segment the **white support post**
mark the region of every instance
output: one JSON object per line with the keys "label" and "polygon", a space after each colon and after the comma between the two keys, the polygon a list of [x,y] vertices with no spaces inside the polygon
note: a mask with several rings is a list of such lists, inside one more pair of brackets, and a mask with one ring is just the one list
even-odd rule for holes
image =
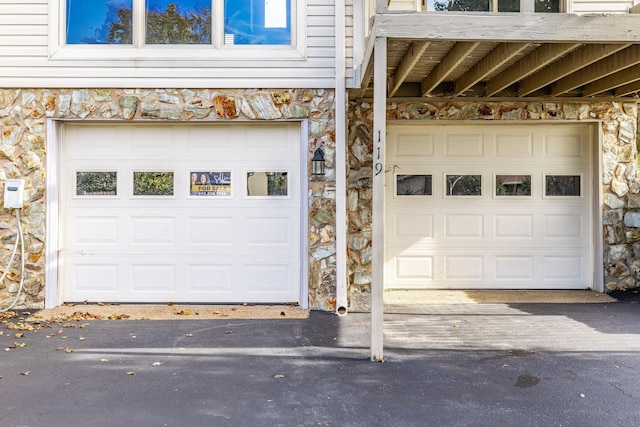
{"label": "white support post", "polygon": [[371,295],[371,361],[383,361],[383,311],[384,275],[384,206],[386,123],[386,116],[387,78],[386,74],[387,64],[387,40],[384,36],[375,39],[374,58],[374,97],[373,106],[374,110],[373,121],[373,194],[372,219],[372,272]]}

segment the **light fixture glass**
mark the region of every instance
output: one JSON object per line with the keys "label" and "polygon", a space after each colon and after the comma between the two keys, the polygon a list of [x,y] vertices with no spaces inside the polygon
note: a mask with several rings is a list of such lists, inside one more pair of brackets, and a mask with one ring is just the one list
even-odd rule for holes
{"label": "light fixture glass", "polygon": [[324,156],[324,152],[322,148],[317,148],[314,153],[311,163],[312,167],[312,175],[317,176],[324,175],[324,162],[325,164]]}

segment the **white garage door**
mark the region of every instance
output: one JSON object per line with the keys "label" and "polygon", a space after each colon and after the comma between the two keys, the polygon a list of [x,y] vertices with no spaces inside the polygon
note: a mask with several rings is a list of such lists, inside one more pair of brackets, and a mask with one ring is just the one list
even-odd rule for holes
{"label": "white garage door", "polygon": [[63,128],[62,205],[62,288],[64,301],[163,302],[300,302],[300,132],[298,124],[172,125],[68,124]]}
{"label": "white garage door", "polygon": [[389,288],[492,289],[582,289],[592,287],[592,135],[589,125],[486,125],[390,126],[388,135],[385,228],[385,286]]}

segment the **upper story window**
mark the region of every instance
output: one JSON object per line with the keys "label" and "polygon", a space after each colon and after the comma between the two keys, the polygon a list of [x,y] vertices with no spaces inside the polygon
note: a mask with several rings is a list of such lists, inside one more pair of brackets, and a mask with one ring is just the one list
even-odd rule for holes
{"label": "upper story window", "polygon": [[[434,11],[474,11],[497,12],[520,12],[520,0],[428,0],[427,10]],[[534,4],[535,12],[540,13],[560,13],[560,0],[534,0]]]}
{"label": "upper story window", "polygon": [[294,40],[292,14],[292,6],[295,6],[295,0],[225,0],[221,2],[204,0],[62,0],[65,9],[63,14],[65,23],[62,38],[65,45],[125,45],[138,48],[148,45],[193,45],[222,47],[228,45],[262,45],[291,46]]}

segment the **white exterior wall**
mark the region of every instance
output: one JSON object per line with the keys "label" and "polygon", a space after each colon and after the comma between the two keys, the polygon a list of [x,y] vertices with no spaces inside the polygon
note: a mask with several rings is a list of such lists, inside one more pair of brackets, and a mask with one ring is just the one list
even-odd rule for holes
{"label": "white exterior wall", "polygon": [[[297,55],[290,54],[290,59],[277,59],[264,47],[264,58],[246,60],[239,49],[231,53],[237,58],[206,57],[197,50],[189,57],[184,57],[184,52],[188,49],[176,49],[183,57],[174,58],[165,49],[164,58],[106,58],[96,53],[96,49],[88,49],[93,57],[75,55],[71,48],[62,53],[56,45],[54,34],[57,18],[51,17],[51,34],[49,34],[48,0],[6,0],[0,4],[0,77],[3,87],[77,87],[150,87],[283,88],[297,87],[312,88],[334,88],[335,64],[334,0],[300,0],[297,5],[306,9],[305,21],[296,23],[306,36],[306,47]],[[57,9],[58,0],[50,0],[52,13]]]}

